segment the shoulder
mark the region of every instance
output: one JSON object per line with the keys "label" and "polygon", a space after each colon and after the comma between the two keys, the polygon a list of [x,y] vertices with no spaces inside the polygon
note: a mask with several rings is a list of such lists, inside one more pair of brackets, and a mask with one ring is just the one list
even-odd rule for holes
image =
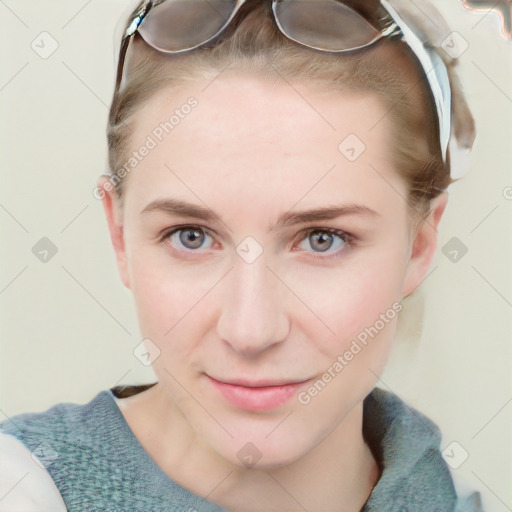
{"label": "shoulder", "polygon": [[476,491],[473,484],[466,478],[456,475],[452,473],[452,479],[458,498],[456,504],[455,512],[483,512],[484,510],[482,503],[482,500],[480,492]]}
{"label": "shoulder", "polygon": [[51,443],[52,438],[62,444],[70,437],[75,437],[74,434],[89,430],[94,432],[94,427],[97,427],[98,418],[108,415],[111,405],[107,396],[109,391],[103,390],[87,403],[83,404],[67,402],[61,402],[41,412],[29,412],[18,414],[0,423],[0,433],[9,434],[21,441],[31,450],[38,448],[43,453],[48,446],[42,442]]}
{"label": "shoulder", "polygon": [[451,471],[441,451],[442,434],[439,428],[433,421],[393,393],[379,388],[374,388],[364,403],[363,428],[365,438],[376,455],[384,470],[378,485],[380,493],[387,493],[388,497],[396,499],[402,494],[404,503],[421,503],[424,510],[426,503],[431,504],[434,498],[439,500],[436,510],[452,510],[456,512],[482,512],[480,493],[473,488],[471,484]]}
{"label": "shoulder", "polygon": [[61,495],[52,479],[37,456],[33,453],[20,441],[11,435],[0,432],[0,497],[0,512],[37,512],[48,510],[55,512],[66,512],[66,507]]}
{"label": "shoulder", "polygon": [[[119,424],[114,400],[110,390],[101,390],[87,403],[60,402],[41,412],[27,412],[11,416],[0,423],[1,452],[0,479],[0,496],[6,496],[0,502],[0,512],[62,511],[83,497],[76,489],[92,476],[108,480],[109,468],[109,458],[104,456],[104,452],[111,444],[105,440],[115,438]],[[98,490],[93,486],[102,485],[93,478],[87,485],[92,489],[89,494],[93,495]],[[98,467],[104,471],[98,471]]]}
{"label": "shoulder", "polygon": [[14,415],[0,423],[0,497],[5,496],[0,502],[0,512],[29,511],[54,511],[66,510],[64,493],[69,475],[77,463],[88,468],[95,449],[105,437],[105,432],[101,430],[105,423],[108,427],[112,415],[108,413],[113,404],[107,395],[110,391],[102,391],[86,404],[61,402],[41,412],[28,412]]}
{"label": "shoulder", "polygon": [[478,482],[469,480],[469,478],[461,476],[452,471],[450,472],[457,498],[456,504],[454,512],[484,512],[484,507],[481,493],[477,490]]}

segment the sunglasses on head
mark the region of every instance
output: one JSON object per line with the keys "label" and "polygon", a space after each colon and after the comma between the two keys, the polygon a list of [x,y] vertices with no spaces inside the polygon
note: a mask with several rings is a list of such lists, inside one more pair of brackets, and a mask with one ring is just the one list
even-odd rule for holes
{"label": "sunglasses on head", "polygon": [[[345,53],[369,47],[383,38],[401,38],[412,51],[424,71],[435,104],[439,126],[440,145],[443,161],[447,164],[447,154],[449,146],[451,155],[451,93],[448,73],[444,62],[435,50],[424,44],[410,23],[406,23],[394,7],[386,0],[271,0],[271,6],[275,23],[284,36],[296,43],[314,50],[332,53]],[[130,43],[136,31],[151,47],[168,54],[181,54],[214,44],[235,18],[242,6],[253,0],[143,0],[130,16],[121,41],[114,97],[118,95],[123,81],[125,60]]]}

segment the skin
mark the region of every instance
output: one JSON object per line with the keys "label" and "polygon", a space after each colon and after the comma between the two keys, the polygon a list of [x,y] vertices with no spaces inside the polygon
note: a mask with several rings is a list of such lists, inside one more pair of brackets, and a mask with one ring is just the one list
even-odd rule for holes
{"label": "skin", "polygon": [[[259,75],[224,73],[212,82],[197,82],[158,92],[136,114],[131,147],[138,148],[157,125],[194,95],[199,105],[128,174],[123,207],[103,176],[98,184],[122,282],[133,293],[142,337],[151,339],[161,352],[152,364],[159,383],[146,392],[121,401],[124,417],[147,452],[170,477],[185,487],[231,510],[360,510],[380,476],[376,463],[362,436],[362,402],[376,384],[387,360],[398,320],[393,318],[307,405],[295,398],[269,411],[244,411],[229,404],[212,385],[207,375],[222,379],[318,379],[349,346],[356,336],[417,287],[425,277],[436,249],[437,227],[446,205],[446,193],[433,200],[427,220],[415,228],[406,204],[407,186],[394,171],[390,153],[390,118],[375,96],[353,92],[324,93],[313,83],[273,81]],[[355,203],[376,211],[373,215],[354,214],[268,231],[280,213]],[[210,222],[156,211],[140,213],[152,200],[172,197],[211,209],[222,220]],[[183,224],[209,229],[200,248],[184,246],[178,235],[161,240],[163,231]],[[348,134],[357,134],[367,149],[352,163],[337,148]],[[354,242],[346,244],[336,236],[321,245],[304,230],[339,229],[354,235]],[[235,250],[248,235],[255,239],[264,252],[249,264]],[[236,454],[250,441],[262,456],[254,467],[246,467]]]}

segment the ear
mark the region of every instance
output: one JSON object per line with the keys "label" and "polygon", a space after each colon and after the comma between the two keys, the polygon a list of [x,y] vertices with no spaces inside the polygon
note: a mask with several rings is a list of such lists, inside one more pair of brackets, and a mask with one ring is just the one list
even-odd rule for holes
{"label": "ear", "polygon": [[410,294],[419,286],[426,276],[436,252],[438,235],[437,229],[441,218],[445,210],[448,199],[448,193],[444,192],[432,200],[431,199],[429,215],[424,219],[413,233],[413,238],[402,292],[404,297]]}
{"label": "ear", "polygon": [[102,203],[106,217],[111,240],[115,253],[117,265],[121,280],[125,287],[130,288],[128,268],[125,247],[123,219],[121,203],[113,185],[105,174],[98,178],[96,196],[102,200]]}

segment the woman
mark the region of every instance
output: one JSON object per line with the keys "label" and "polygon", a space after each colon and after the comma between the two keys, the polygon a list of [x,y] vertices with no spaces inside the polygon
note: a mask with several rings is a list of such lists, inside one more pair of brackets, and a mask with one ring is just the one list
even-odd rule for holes
{"label": "woman", "polygon": [[3,423],[4,483],[15,464],[40,463],[38,486],[30,496],[9,495],[20,508],[43,510],[181,510],[280,511],[479,510],[479,495],[458,496],[448,467],[440,454],[440,431],[431,421],[393,395],[375,387],[392,346],[402,302],[425,278],[436,249],[437,228],[447,203],[446,187],[464,171],[461,156],[474,140],[473,124],[448,57],[426,45],[426,28],[405,3],[305,0],[266,2],[143,1],[129,21],[121,50],[116,88],[111,107],[108,134],[111,175],[99,178],[97,194],[102,200],[122,282],[133,293],[143,342],[139,356],[154,367],[157,383],[102,390],[88,405],[59,404],[43,413],[19,415]]}

